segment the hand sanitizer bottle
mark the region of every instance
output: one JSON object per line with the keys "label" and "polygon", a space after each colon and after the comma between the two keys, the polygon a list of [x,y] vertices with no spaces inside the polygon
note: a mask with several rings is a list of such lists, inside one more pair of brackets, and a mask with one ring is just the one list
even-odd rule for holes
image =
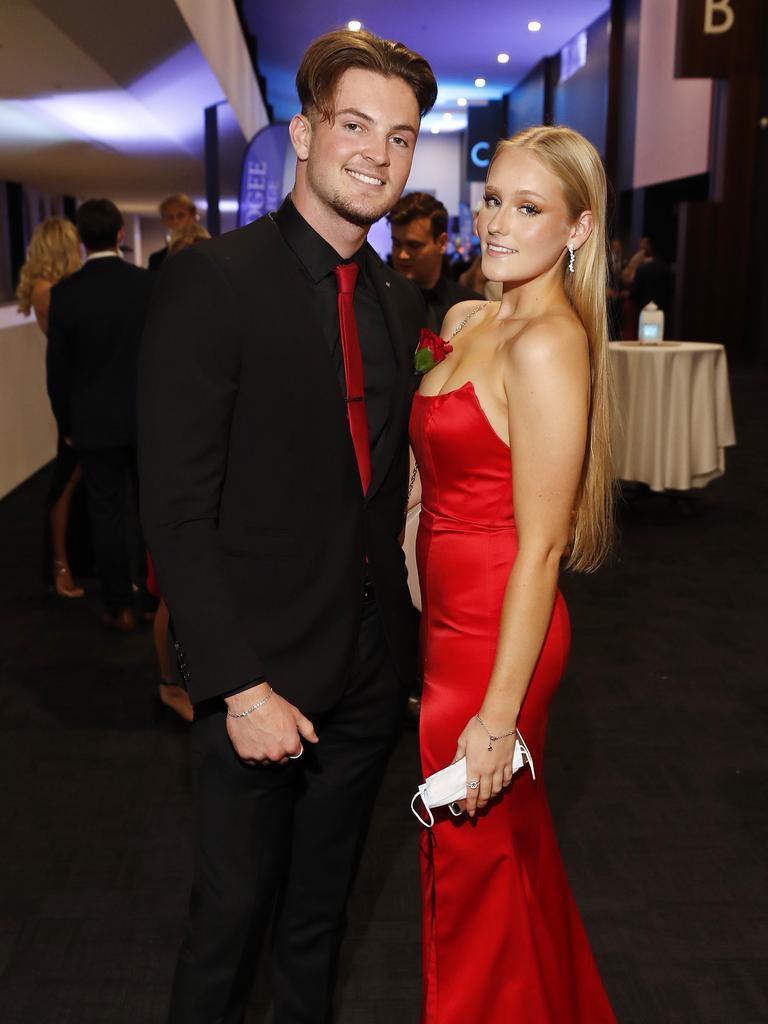
{"label": "hand sanitizer bottle", "polygon": [[652,300],[642,310],[639,318],[638,331],[638,338],[642,344],[657,344],[663,340],[664,330],[664,313]]}

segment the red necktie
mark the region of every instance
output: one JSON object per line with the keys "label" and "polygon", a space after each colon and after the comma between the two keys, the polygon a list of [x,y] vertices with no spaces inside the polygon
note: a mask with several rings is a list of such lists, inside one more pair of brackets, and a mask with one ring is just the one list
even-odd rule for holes
{"label": "red necktie", "polygon": [[346,384],[348,420],[363,490],[367,492],[371,477],[370,443],[365,403],[363,362],[354,311],[353,296],[359,268],[355,262],[335,266],[335,274],[339,291],[338,300],[339,318]]}

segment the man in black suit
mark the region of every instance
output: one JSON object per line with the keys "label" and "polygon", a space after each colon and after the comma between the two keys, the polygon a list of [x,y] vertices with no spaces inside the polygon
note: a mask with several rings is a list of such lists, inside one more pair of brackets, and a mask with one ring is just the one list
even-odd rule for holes
{"label": "man in black suit", "polygon": [[368,228],[395,204],[408,177],[421,116],[434,104],[437,84],[426,60],[401,45],[346,29],[323,36],[308,48],[296,79],[302,110],[289,124],[298,163],[293,191],[276,214],[175,256],[164,268],[143,344],[140,377],[140,452],[143,523],[170,612],[179,665],[195,705],[198,855],[190,917],[175,976],[170,1014],[173,1024],[236,1024],[244,1019],[259,944],[274,912],[271,948],[275,1024],[325,1024],[329,1019],[346,903],[374,799],[400,720],[414,665],[415,633],[400,544],[407,490],[407,421],[414,385],[413,356],[424,314],[418,290],[385,267],[365,240]]}
{"label": "man in black suit", "polygon": [[482,301],[483,296],[455,281],[446,274],[445,255],[448,244],[448,215],[445,206],[432,195],[422,192],[412,192],[402,197],[387,216],[391,229],[393,265],[397,271],[417,285],[421,291],[427,308],[427,320],[425,325],[438,334],[446,314],[453,305],[471,299]]}
{"label": "man in black suit", "polygon": [[[174,233],[184,228],[197,223],[199,218],[195,203],[190,197],[182,193],[175,193],[165,198],[159,206],[159,212],[166,230],[166,236],[170,240]],[[169,253],[169,244],[162,248],[150,254],[148,262],[148,269],[152,271],[159,271]]]}
{"label": "man in black suit", "polygon": [[124,237],[122,216],[116,206],[108,199],[89,200],[79,207],[75,220],[87,256],[83,267],[51,289],[47,355],[47,383],[52,406],[61,434],[78,452],[83,469],[93,533],[94,549],[101,586],[104,624],[124,631],[135,628],[132,562],[140,577],[144,555],[138,532],[137,515],[129,516],[131,494],[136,505],[136,381],[139,345],[150,300],[154,276],[123,261],[118,248]]}
{"label": "man in black suit", "polygon": [[644,259],[637,265],[630,291],[630,295],[639,313],[648,303],[653,302],[669,316],[671,311],[673,292],[673,276],[670,268],[657,257],[651,239],[645,239]]}

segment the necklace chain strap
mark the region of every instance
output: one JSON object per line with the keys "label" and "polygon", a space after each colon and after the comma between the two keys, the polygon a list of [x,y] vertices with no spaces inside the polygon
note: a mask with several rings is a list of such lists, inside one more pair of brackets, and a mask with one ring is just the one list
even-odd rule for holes
{"label": "necklace chain strap", "polygon": [[461,321],[454,330],[451,335],[451,339],[456,336],[469,320],[487,304],[486,302],[482,302],[474,307]]}
{"label": "necklace chain strap", "polygon": [[416,478],[419,470],[418,463],[415,463],[409,482],[407,496],[408,500],[410,500],[413,490],[415,483]]}

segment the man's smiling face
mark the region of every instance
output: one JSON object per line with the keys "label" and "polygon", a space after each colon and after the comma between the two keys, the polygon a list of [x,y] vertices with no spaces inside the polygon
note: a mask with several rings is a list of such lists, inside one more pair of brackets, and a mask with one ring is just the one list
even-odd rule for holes
{"label": "man's smiling face", "polygon": [[313,199],[347,221],[361,227],[368,227],[389,211],[401,195],[409,174],[420,121],[418,104],[412,88],[400,78],[389,78],[363,69],[351,68],[341,76],[335,98],[333,119],[327,122],[314,113],[311,117],[311,130],[306,159],[306,182]]}

